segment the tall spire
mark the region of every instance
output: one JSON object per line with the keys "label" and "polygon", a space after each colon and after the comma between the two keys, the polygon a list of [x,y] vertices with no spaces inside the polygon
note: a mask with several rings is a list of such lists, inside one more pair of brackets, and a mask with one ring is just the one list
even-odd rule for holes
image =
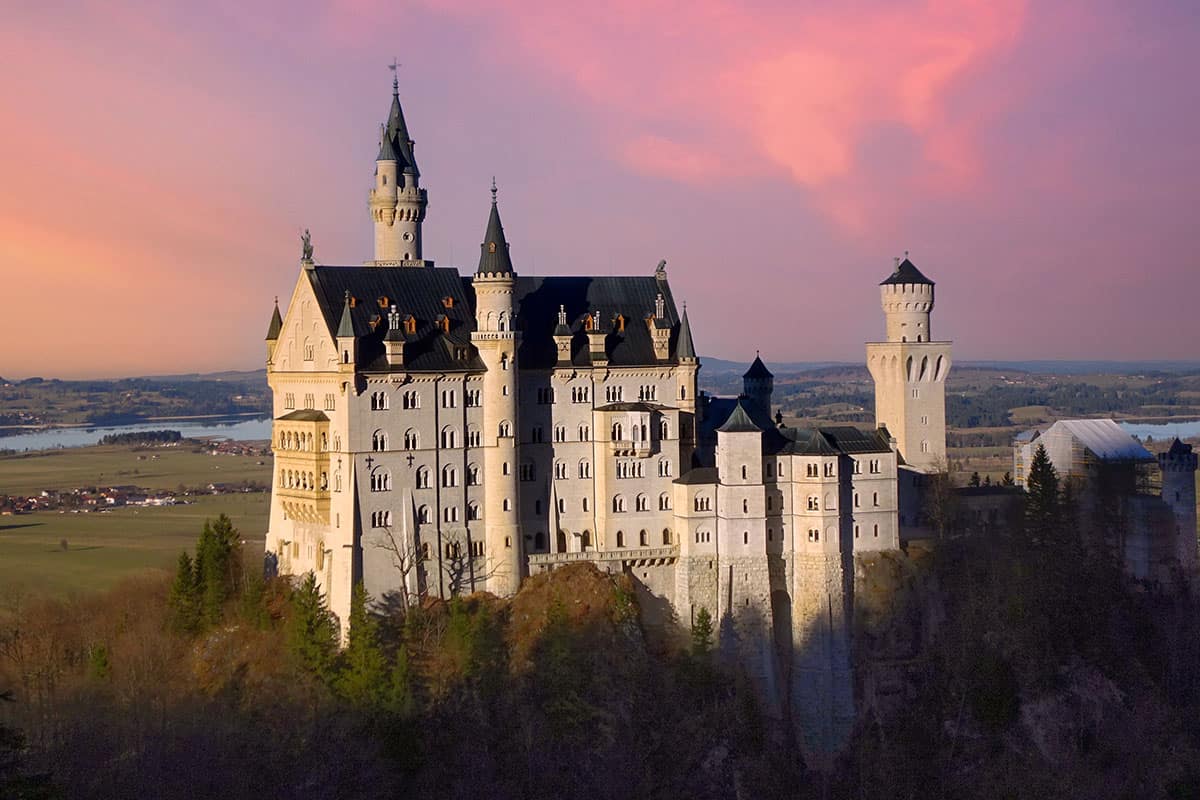
{"label": "tall spire", "polygon": [[351,309],[351,292],[347,289],[344,294],[344,305],[342,314],[337,333],[337,338],[353,338],[355,335]]}
{"label": "tall spire", "polygon": [[398,94],[398,64],[394,62],[388,67],[394,72],[393,83],[393,98],[381,140],[380,151],[376,161],[397,161],[403,173],[419,176],[419,170],[416,163],[413,148],[414,143],[408,131]]}
{"label": "tall spire", "polygon": [[278,304],[278,296],[275,299],[274,309],[272,314],[266,339],[268,341],[277,341],[282,329],[282,321]]}
{"label": "tall spire", "polygon": [[680,359],[690,359],[694,360],[697,358],[690,327],[687,311],[686,302],[683,307],[683,311],[677,348],[677,357]]}
{"label": "tall spire", "polygon": [[484,241],[481,245],[481,254],[477,274],[512,274],[514,271],[509,252],[509,246],[506,240],[498,209],[496,184],[494,177],[491,188],[492,196],[491,210]]}

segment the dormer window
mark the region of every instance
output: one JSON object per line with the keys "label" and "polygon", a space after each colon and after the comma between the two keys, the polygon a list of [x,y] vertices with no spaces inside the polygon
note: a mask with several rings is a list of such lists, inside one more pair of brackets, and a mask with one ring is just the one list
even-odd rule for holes
{"label": "dormer window", "polygon": [[416,333],[416,319],[411,315],[407,315],[403,322],[403,327],[404,333],[412,335]]}
{"label": "dormer window", "polygon": [[497,253],[496,252],[497,247],[495,242],[488,242],[488,253],[491,254]]}
{"label": "dormer window", "polygon": [[451,296],[446,296],[442,298],[442,304],[444,308],[449,309],[453,308],[454,304],[454,298]]}
{"label": "dormer window", "polygon": [[377,301],[380,308],[387,309],[391,304],[389,298],[385,295],[380,297],[379,297]]}

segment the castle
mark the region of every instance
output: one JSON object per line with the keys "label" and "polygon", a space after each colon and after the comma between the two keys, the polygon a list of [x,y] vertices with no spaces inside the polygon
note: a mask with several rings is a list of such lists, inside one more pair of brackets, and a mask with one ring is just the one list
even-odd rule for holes
{"label": "castle", "polygon": [[950,367],[950,343],[931,338],[934,285],[906,257],[880,285],[887,337],[867,345],[867,363],[876,385],[877,427],[788,428],[772,415],[773,376],[759,358],[749,367],[740,398],[711,398],[697,391],[700,363],[686,311],[680,311],[663,263],[638,276],[530,277],[518,274],[501,221],[495,186],[476,272],[468,277],[424,258],[421,230],[428,202],[395,84],[368,202],[375,233],[375,258],[361,266],[317,266],[306,238],[300,273],[284,314],[276,305],[267,338],[267,376],[273,393],[275,473],[266,546],[269,560],[281,574],[315,573],[338,618],[347,620],[353,584],[361,581],[374,598],[397,594],[405,602],[483,590],[509,596],[527,575],[579,560],[634,577],[646,616],[689,623],[702,607],[720,624],[720,649],[745,667],[770,707],[804,709],[799,725],[812,753],[836,746],[853,721],[849,626],[855,556],[900,547],[902,525],[917,523],[906,498],[945,457],[944,383]]}

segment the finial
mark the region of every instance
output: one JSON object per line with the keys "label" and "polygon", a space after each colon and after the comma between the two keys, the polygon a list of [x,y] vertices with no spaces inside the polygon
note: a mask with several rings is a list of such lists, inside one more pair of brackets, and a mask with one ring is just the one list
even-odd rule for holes
{"label": "finial", "polygon": [[497,193],[498,191],[495,176],[492,176],[491,189],[490,188],[492,199],[493,206],[497,203]]}
{"label": "finial", "polygon": [[904,256],[906,260],[909,258],[909,251],[907,250],[904,251]]}
{"label": "finial", "polygon": [[278,306],[278,296],[276,295],[274,299],[274,303],[277,308]]}
{"label": "finial", "polygon": [[351,297],[351,293],[349,289],[344,290],[344,299],[345,303],[349,304]]}
{"label": "finial", "polygon": [[392,63],[388,67],[393,73],[393,89],[394,95],[398,96],[398,69],[400,64],[394,57]]}
{"label": "finial", "polygon": [[558,325],[566,325],[566,318],[565,305],[560,304],[558,316]]}

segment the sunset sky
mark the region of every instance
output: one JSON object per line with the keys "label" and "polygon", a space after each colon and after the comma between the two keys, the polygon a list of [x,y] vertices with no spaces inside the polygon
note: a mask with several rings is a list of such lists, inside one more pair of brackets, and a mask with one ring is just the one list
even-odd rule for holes
{"label": "sunset sky", "polygon": [[1199,359],[1196,310],[1200,297],[1200,11],[1189,2],[955,0],[822,2],[713,0],[588,3],[433,0],[429,2],[42,2],[7,3],[0,26],[0,303],[0,376],[76,377],[174,373],[260,367],[273,296],[288,297],[298,274],[299,230],[310,227],[318,262],[354,265],[373,255],[366,198],[391,89],[390,61],[399,58],[401,97],[430,201],[425,230],[425,257],[472,270],[483,234],[493,173],[516,268],[522,274],[650,274],[664,257],[676,297],[686,299],[702,357],[861,361],[864,341],[883,335],[877,286],[903,251],[938,284],[933,336],[954,339],[956,359]]}

